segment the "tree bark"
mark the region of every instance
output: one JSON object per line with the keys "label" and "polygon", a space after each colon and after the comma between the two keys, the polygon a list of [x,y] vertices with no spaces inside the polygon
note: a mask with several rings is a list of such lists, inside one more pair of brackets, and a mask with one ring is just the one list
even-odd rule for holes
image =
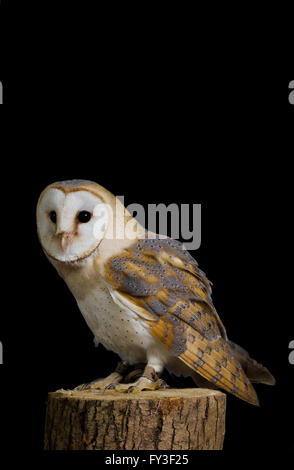
{"label": "tree bark", "polygon": [[193,450],[222,449],[225,431],[225,421],[226,395],[218,391],[205,389],[192,389],[165,389],[151,392],[147,391],[126,394],[110,391],[105,392],[95,391],[67,391],[61,390],[49,394],[46,418],[45,433],[45,450]]}

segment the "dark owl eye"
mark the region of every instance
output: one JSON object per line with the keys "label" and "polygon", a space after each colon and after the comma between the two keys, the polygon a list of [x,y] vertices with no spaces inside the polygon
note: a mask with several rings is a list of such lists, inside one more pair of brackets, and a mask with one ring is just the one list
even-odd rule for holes
{"label": "dark owl eye", "polygon": [[50,220],[54,223],[56,223],[57,218],[56,213],[55,211],[51,211],[49,214]]}
{"label": "dark owl eye", "polygon": [[90,212],[86,211],[82,211],[78,214],[77,218],[80,223],[85,223],[89,222],[90,218],[91,220],[92,214]]}

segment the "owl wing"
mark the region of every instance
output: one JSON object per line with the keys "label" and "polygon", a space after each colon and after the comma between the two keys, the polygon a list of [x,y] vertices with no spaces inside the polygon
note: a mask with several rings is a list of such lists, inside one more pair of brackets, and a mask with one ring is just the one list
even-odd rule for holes
{"label": "owl wing", "polygon": [[174,240],[157,238],[152,240],[148,239],[140,240],[126,250],[108,260],[105,266],[105,280],[110,285],[114,301],[121,306],[126,307],[148,324],[150,333],[160,340],[163,345],[192,369],[209,381],[242,399],[254,404],[258,404],[258,399],[255,391],[240,364],[233,355],[227,339],[226,331],[213,305],[211,298],[211,286],[205,275],[198,267],[196,262],[180,243]]}

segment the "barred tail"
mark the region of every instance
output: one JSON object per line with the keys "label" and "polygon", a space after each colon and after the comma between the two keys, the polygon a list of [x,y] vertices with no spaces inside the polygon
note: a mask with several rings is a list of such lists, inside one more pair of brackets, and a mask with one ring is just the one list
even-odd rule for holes
{"label": "barred tail", "polygon": [[231,341],[228,341],[232,352],[236,358],[240,363],[245,373],[249,379],[253,383],[260,383],[270,385],[275,385],[276,382],[274,377],[269,371],[269,370],[250,357],[248,353],[242,348],[236,344]]}

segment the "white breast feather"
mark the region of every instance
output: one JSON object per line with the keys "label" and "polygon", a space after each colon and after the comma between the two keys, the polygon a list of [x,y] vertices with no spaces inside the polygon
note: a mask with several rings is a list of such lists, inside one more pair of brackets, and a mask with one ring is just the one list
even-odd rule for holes
{"label": "white breast feather", "polygon": [[97,342],[102,343],[106,348],[119,354],[122,359],[132,363],[141,362],[146,360],[146,353],[149,348],[153,347],[156,342],[155,338],[149,333],[148,328],[145,323],[140,320],[140,317],[125,305],[119,303],[117,296],[101,283],[82,300],[77,300],[80,309],[89,327],[93,333]]}

